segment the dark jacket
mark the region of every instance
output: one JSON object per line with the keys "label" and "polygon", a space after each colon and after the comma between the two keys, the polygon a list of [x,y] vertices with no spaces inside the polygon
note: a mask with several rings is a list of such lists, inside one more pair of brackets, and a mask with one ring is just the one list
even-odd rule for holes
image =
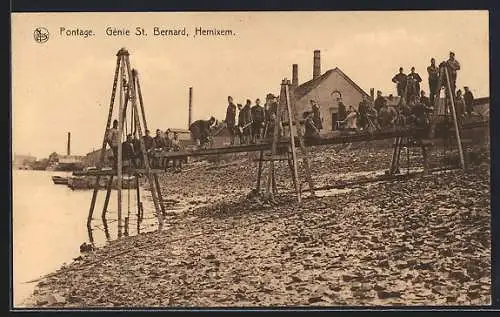
{"label": "dark jacket", "polygon": [[465,92],[463,97],[465,102],[465,105],[468,107],[472,107],[473,105],[474,98],[472,93],[469,89],[469,91]]}
{"label": "dark jacket", "polygon": [[251,114],[254,122],[259,123],[261,123],[265,121],[265,112],[263,107],[261,106],[254,105],[251,109]]}
{"label": "dark jacket", "polygon": [[429,75],[428,80],[431,82],[437,81],[439,77],[439,67],[430,65],[427,67],[428,77]]}
{"label": "dark jacket", "polygon": [[307,138],[317,138],[319,137],[319,133],[317,127],[316,127],[314,122],[314,118],[308,117],[307,117],[304,122],[305,130],[304,137]]}
{"label": "dark jacket", "polygon": [[190,125],[189,130],[191,131],[193,138],[197,139],[204,138],[208,137],[210,133],[210,124],[208,120],[197,120]]}
{"label": "dark jacket", "polygon": [[377,111],[377,112],[381,110],[380,109],[383,107],[385,100],[385,98],[381,96],[379,97],[377,97],[374,102],[374,106]]}
{"label": "dark jacket", "polygon": [[166,146],[164,138],[161,136],[155,136],[154,138],[155,148],[164,148]]}
{"label": "dark jacket", "polygon": [[147,135],[143,136],[143,139],[145,146],[147,152],[149,150],[155,148],[155,140],[150,136],[145,136]]}
{"label": "dark jacket", "polygon": [[347,111],[345,106],[343,102],[339,102],[338,105],[338,120],[340,121],[345,120],[345,119],[347,115]]}
{"label": "dark jacket", "polygon": [[132,141],[132,142],[134,149],[136,155],[139,155],[137,154],[141,153],[141,150],[140,143],[139,139],[135,139],[135,137]]}
{"label": "dark jacket", "polygon": [[248,124],[252,121],[252,118],[251,109],[249,105],[245,105],[241,110],[239,114],[238,124],[241,128],[242,127]]}
{"label": "dark jacket", "polygon": [[313,113],[313,117],[314,123],[317,129],[320,130],[323,128],[321,120],[320,111],[319,107],[315,106],[313,106],[312,109]]}
{"label": "dark jacket", "polygon": [[133,142],[129,142],[127,141],[122,143],[122,159],[125,160],[131,159],[135,157],[135,152]]}
{"label": "dark jacket", "polygon": [[234,127],[236,118],[236,106],[232,103],[228,105],[226,112],[225,123],[230,127]]}
{"label": "dark jacket", "polygon": [[392,78],[392,82],[397,83],[397,88],[403,90],[405,89],[407,81],[407,75],[403,73],[398,73]]}

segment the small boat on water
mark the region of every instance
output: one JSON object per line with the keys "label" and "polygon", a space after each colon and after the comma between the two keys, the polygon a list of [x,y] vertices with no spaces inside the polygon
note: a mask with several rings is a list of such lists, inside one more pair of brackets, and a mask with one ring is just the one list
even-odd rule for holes
{"label": "small boat on water", "polygon": [[53,179],[54,184],[63,185],[68,185],[68,178],[66,177],[56,176],[52,176],[52,181]]}
{"label": "small boat on water", "polygon": [[[78,176],[72,175],[68,180],[67,184],[72,190],[87,189],[93,189],[96,181],[96,176]],[[136,183],[135,176],[123,176],[122,183],[122,189],[137,189]],[[108,175],[103,177],[100,177],[99,182],[99,188],[104,190],[107,186],[109,179]],[[118,182],[116,176],[113,180],[111,185],[112,189],[118,189]]]}

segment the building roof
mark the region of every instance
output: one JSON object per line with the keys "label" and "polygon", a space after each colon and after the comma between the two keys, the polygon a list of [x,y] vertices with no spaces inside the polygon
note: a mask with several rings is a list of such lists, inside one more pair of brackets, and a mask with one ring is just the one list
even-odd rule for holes
{"label": "building roof", "polygon": [[313,79],[298,86],[295,91],[295,95],[298,100],[303,97],[318,86],[327,78],[333,73],[337,73],[353,86],[353,87],[363,95],[370,97],[370,95],[368,94],[337,67],[333,68],[335,69],[330,69],[320,76],[315,79]]}

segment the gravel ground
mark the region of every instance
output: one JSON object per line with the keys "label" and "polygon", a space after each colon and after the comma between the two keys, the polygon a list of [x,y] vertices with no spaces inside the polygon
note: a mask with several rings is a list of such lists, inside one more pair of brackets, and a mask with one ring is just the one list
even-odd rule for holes
{"label": "gravel ground", "polygon": [[[192,195],[205,195],[209,204],[169,218],[169,225],[164,230],[121,239],[91,253],[58,271],[57,275],[42,279],[27,306],[44,307],[115,307],[275,306],[406,305],[486,305],[491,303],[490,222],[490,166],[487,160],[465,172],[457,170],[421,176],[404,181],[388,181],[355,187],[351,190],[319,198],[305,198],[301,207],[296,204],[296,198],[282,191],[274,203],[246,196],[250,187],[255,186],[256,163],[241,161],[235,165],[207,171],[201,168],[177,174],[165,174],[160,179],[164,197],[181,200]],[[374,171],[387,168],[392,149],[371,148],[353,144],[349,150],[341,150],[341,146],[312,149],[311,164],[316,185],[326,185],[359,172]],[[278,184],[290,190],[289,169],[281,166]],[[487,159],[488,153],[483,150],[482,157]]]}

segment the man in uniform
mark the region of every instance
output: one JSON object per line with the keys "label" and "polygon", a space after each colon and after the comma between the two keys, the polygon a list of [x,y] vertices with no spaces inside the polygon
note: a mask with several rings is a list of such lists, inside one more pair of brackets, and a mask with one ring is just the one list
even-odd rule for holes
{"label": "man in uniform", "polygon": [[241,144],[249,144],[252,134],[252,124],[253,124],[252,120],[251,105],[251,100],[247,98],[245,106],[240,110],[238,124],[241,129],[240,131],[241,133]]}
{"label": "man in uniform", "polygon": [[189,128],[193,141],[195,141],[198,147],[203,147],[207,142],[208,144],[210,133],[210,128],[214,125],[216,121],[214,117],[212,117],[208,120],[198,120],[192,123]]}
{"label": "man in uniform", "polygon": [[450,81],[451,91],[455,94],[456,87],[457,71],[460,70],[460,63],[455,59],[455,55],[454,51],[449,53],[449,58],[446,62],[446,66],[448,67],[449,77],[450,75]]}
{"label": "man in uniform", "polygon": [[407,77],[409,85],[408,90],[408,99],[410,96],[414,96],[418,97],[420,90],[420,83],[422,80],[418,73],[415,72],[415,67],[412,67],[410,73]]}
{"label": "man in uniform", "polygon": [[464,96],[463,96],[465,104],[467,114],[470,119],[472,116],[473,109],[473,105],[474,97],[468,86],[465,86],[464,89]]}
{"label": "man in uniform", "polygon": [[377,97],[374,102],[374,105],[375,109],[377,112],[378,113],[382,107],[385,101],[385,99],[382,95],[382,93],[379,89],[377,92]]}
{"label": "man in uniform", "polygon": [[318,131],[320,131],[323,129],[320,111],[320,109],[316,101],[314,100],[310,100],[312,113],[315,126]]}
{"label": "man in uniform", "polygon": [[436,66],[434,58],[431,58],[431,65],[427,67],[430,96],[430,101],[432,106],[436,105],[435,104],[435,98],[437,97],[438,89],[439,68]]}
{"label": "man in uniform", "polygon": [[399,73],[395,75],[392,79],[392,82],[396,83],[397,92],[398,96],[403,96],[403,94],[404,94],[407,82],[407,75],[403,73],[403,67],[400,67],[399,69]]}
{"label": "man in uniform", "polygon": [[265,126],[265,112],[264,108],[260,105],[260,99],[256,99],[255,104],[251,109],[251,115],[253,120],[252,131],[253,133],[252,138],[252,142],[256,144],[257,140],[262,138],[264,126]]}
{"label": "man in uniform", "polygon": [[233,102],[233,98],[230,96],[228,96],[228,104],[226,112],[225,122],[229,133],[230,135],[230,145],[234,145],[235,132],[236,114],[236,107]]}

